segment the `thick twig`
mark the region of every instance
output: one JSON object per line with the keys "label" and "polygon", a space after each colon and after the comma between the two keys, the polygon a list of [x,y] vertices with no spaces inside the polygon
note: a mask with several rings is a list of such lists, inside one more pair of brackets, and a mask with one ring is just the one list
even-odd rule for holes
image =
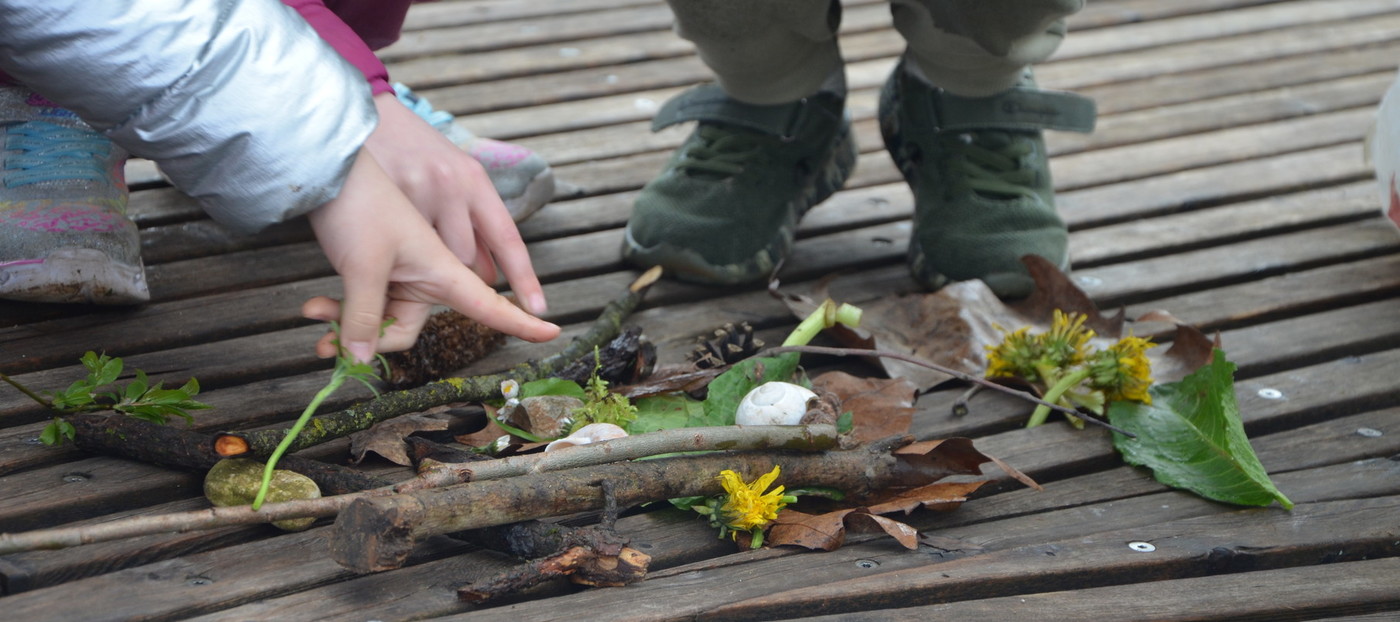
{"label": "thick twig", "polygon": [[985,388],[995,390],[1027,401],[1089,422],[1130,438],[1137,438],[1133,434],[1104,421],[1088,417],[1076,410],[1046,401],[1030,393],[1002,385],[978,376],[937,364],[914,356],[901,353],[881,350],[814,346],[784,346],[767,349],[757,356],[765,356],[787,352],[794,352],[840,356],[873,356],[896,359],[928,368]]}
{"label": "thick twig", "polygon": [[[488,471],[473,471],[448,477],[442,481],[459,482],[463,476],[477,480],[506,477],[523,473],[536,474],[642,456],[685,451],[768,448],[773,447],[800,448],[804,442],[814,450],[829,448],[834,441],[835,431],[832,426],[793,427],[789,426],[754,426],[745,428],[698,428],[667,430],[590,445],[572,447],[564,451],[513,457],[492,462],[510,463]],[[292,518],[336,516],[348,504],[358,499],[421,490],[428,484],[416,478],[398,485],[314,499],[265,504],[256,512],[248,506],[232,506],[155,516],[133,517],[90,526],[61,528],[0,535],[0,555],[39,549],[53,549],[160,533],[191,531],[237,525],[264,523]],[[468,463],[445,466],[460,467],[489,463]],[[728,433],[742,430],[739,440]],[[710,445],[696,439],[709,439]]]}
{"label": "thick twig", "polygon": [[[180,425],[161,425],[112,412],[70,415],[65,418],[75,429],[75,444],[85,450],[133,459],[152,464],[197,471],[206,471],[221,458],[212,451],[213,436],[209,434],[187,429]],[[288,455],[278,467],[306,475],[316,482],[323,494],[338,495],[383,486],[390,482],[338,465]]]}
{"label": "thick twig", "polygon": [[[293,452],[365,429],[386,419],[454,402],[476,402],[499,398],[501,381],[512,379],[522,382],[550,376],[555,371],[592,352],[594,348],[610,342],[620,331],[622,324],[660,274],[659,269],[653,269],[634,281],[626,293],[610,302],[586,332],[576,338],[560,352],[544,359],[523,363],[504,373],[464,378],[451,378],[430,383],[411,389],[384,393],[378,397],[338,412],[312,418],[287,450]],[[287,428],[280,427],[246,432],[228,432],[216,436],[216,448],[223,457],[242,456],[266,457],[271,454],[287,433]]]}
{"label": "thick twig", "polygon": [[911,440],[907,437],[896,437],[847,450],[803,454],[763,451],[713,453],[620,463],[449,486],[387,497],[359,498],[339,514],[329,540],[333,557],[344,566],[363,573],[399,568],[407,559],[417,541],[428,536],[549,515],[559,515],[598,509],[603,503],[596,482],[612,480],[617,503],[626,506],[678,497],[717,494],[722,489],[715,475],[728,468],[746,476],[757,476],[779,465],[784,483],[795,486],[826,486],[844,491],[850,499],[865,498],[877,490],[925,485],[948,475],[981,473],[977,465],[991,460],[972,449],[967,439],[949,439],[912,454],[896,453],[891,450]]}

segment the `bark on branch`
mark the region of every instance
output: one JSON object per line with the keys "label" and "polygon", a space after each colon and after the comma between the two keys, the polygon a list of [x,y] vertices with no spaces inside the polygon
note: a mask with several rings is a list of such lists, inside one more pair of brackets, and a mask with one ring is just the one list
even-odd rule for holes
{"label": "bark on branch", "polygon": [[[569,448],[565,451],[521,456],[485,463],[446,464],[435,467],[425,480],[417,478],[392,486],[380,485],[372,489],[315,499],[266,504],[256,512],[249,506],[232,506],[163,515],[126,518],[89,526],[60,528],[0,535],[0,555],[32,550],[61,548],[159,533],[182,532],[245,524],[267,523],[292,518],[335,516],[352,502],[358,499],[429,489],[433,481],[459,482],[464,478],[484,479],[509,477],[521,473],[541,474],[560,469],[570,469],[648,455],[686,451],[779,447],[817,451],[831,448],[836,442],[835,428],[831,426],[753,426],[746,427],[687,428],[661,431],[594,444]],[[552,512],[546,509],[533,518],[562,515],[568,511]],[[524,527],[508,526],[496,531],[507,535]],[[510,551],[523,556],[536,556],[539,546],[530,551]],[[484,534],[471,540],[483,544],[494,539]],[[192,432],[174,430],[180,436],[193,437],[205,436]],[[491,522],[492,527],[518,521]],[[193,438],[182,438],[181,443],[191,443]],[[501,461],[501,466],[480,468]],[[522,534],[521,541],[534,536]],[[162,427],[137,421],[151,427]]]}
{"label": "bark on branch", "polygon": [[[427,489],[399,495],[359,498],[341,510],[330,538],[332,555],[340,564],[362,573],[400,568],[419,539],[434,535],[515,522],[544,515],[559,515],[602,508],[605,500],[598,483],[610,480],[614,499],[623,507],[678,497],[717,494],[722,490],[715,475],[728,468],[751,478],[769,471],[775,464],[781,466],[783,482],[796,486],[830,486],[844,491],[854,499],[885,488],[927,484],[951,473],[980,473],[976,464],[989,461],[962,439],[961,459],[941,462],[896,456],[892,450],[910,441],[905,436],[847,450],[805,454],[778,452],[745,452],[705,454],[598,466]],[[977,456],[969,460],[967,451]]]}

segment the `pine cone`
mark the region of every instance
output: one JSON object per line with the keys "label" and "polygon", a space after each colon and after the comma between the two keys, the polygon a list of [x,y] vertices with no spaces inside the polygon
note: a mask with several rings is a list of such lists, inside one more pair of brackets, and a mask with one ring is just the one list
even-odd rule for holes
{"label": "pine cone", "polygon": [[737,325],[728,322],[710,335],[697,338],[697,345],[686,358],[699,369],[707,369],[731,364],[752,356],[764,347],[764,343],[753,336],[753,327],[746,322],[741,322]]}
{"label": "pine cone", "polygon": [[406,351],[384,354],[389,365],[384,375],[387,384],[393,389],[407,389],[447,377],[489,354],[505,343],[505,335],[453,310],[437,312],[429,318],[413,347]]}

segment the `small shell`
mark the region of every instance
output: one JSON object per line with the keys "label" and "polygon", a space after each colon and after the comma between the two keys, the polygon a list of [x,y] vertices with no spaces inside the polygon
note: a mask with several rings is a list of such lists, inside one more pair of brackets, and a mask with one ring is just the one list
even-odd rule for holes
{"label": "small shell", "polygon": [[546,446],[545,452],[567,447],[588,444],[628,436],[627,432],[617,425],[606,423],[592,423],[584,426],[567,437],[553,441]]}
{"label": "small shell", "polygon": [[784,382],[768,382],[754,388],[742,400],[737,409],[735,424],[740,425],[798,425],[807,410],[807,401],[817,396],[814,392],[798,385]]}

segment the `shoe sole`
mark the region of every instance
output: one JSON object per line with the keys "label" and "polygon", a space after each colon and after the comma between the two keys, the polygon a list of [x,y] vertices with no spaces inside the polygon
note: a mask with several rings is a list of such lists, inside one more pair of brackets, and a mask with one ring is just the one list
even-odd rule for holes
{"label": "shoe sole", "polygon": [[514,221],[520,223],[532,215],[553,199],[556,191],[556,185],[554,175],[551,168],[546,167],[529,182],[521,195],[503,201]]}
{"label": "shoe sole", "polygon": [[150,297],[142,264],[132,265],[117,262],[98,250],[73,247],[64,247],[55,250],[41,260],[33,261],[0,263],[0,299],[48,303],[81,303],[117,305],[142,303],[148,301]]}
{"label": "shoe sole", "polygon": [[712,285],[739,285],[767,280],[790,251],[793,244],[798,222],[813,207],[828,198],[843,186],[854,170],[858,154],[848,115],[843,121],[836,145],[804,193],[788,205],[789,221],[783,225],[769,245],[744,262],[725,265],[715,265],[708,262],[698,253],[690,249],[665,243],[649,247],[640,244],[632,237],[630,226],[625,232],[623,258],[629,262],[642,267],[663,266],[668,275],[683,281]]}

